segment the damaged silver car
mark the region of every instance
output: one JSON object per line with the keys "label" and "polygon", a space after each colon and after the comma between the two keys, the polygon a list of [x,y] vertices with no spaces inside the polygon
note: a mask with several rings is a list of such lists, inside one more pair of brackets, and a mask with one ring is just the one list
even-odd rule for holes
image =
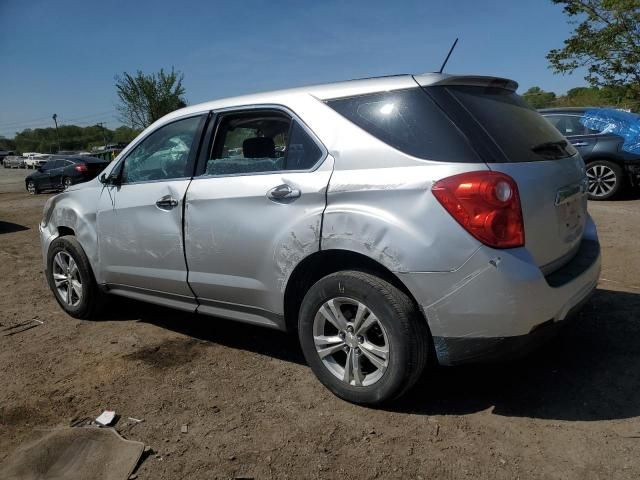
{"label": "damaged silver car", "polygon": [[40,229],[46,276],[59,305],[72,316],[86,319],[95,313],[106,295],[120,295],[177,309],[289,331],[297,331],[304,355],[319,380],[336,395],[356,403],[377,404],[399,397],[416,382],[429,362],[451,365],[521,354],[549,335],[579,308],[596,286],[600,269],[600,251],[595,226],[587,212],[585,164],[565,138],[517,95],[514,81],[490,77],[426,74],[367,79],[218,100],[177,110],[151,125],[117,157],[99,178],[71,188],[47,201]]}

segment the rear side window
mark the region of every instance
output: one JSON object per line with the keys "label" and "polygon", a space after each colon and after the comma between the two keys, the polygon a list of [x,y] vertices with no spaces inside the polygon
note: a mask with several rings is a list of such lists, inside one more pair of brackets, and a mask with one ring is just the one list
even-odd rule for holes
{"label": "rear side window", "polygon": [[570,157],[576,154],[576,150],[566,140],[558,130],[533,109],[518,95],[514,92],[503,88],[468,86],[452,86],[445,88],[466,110],[489,135],[502,151],[509,162],[523,162],[560,159]]}
{"label": "rear side window", "polygon": [[296,120],[292,120],[288,115],[279,111],[250,111],[247,112],[224,114],[219,123],[212,148],[207,161],[204,174],[216,176],[227,175],[246,175],[291,170],[309,170],[321,159],[322,151]]}
{"label": "rear side window", "polygon": [[597,134],[597,130],[592,130],[584,126],[581,121],[583,116],[560,114],[557,115],[545,115],[545,118],[557,129],[565,136]]}
{"label": "rear side window", "polygon": [[346,118],[378,139],[405,153],[422,159],[439,161],[477,163],[481,161],[464,136],[427,94],[419,88],[387,92],[330,100],[325,103]]}

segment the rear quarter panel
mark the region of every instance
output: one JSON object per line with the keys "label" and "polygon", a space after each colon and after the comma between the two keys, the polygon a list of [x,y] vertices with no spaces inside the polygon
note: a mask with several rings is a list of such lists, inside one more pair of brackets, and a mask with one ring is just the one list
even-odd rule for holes
{"label": "rear quarter panel", "polygon": [[327,202],[323,223],[321,246],[323,250],[336,249],[353,251],[370,257],[394,272],[451,271],[458,267],[476,251],[480,243],[465,231],[444,209],[430,192],[434,182],[445,177],[468,171],[487,170],[485,163],[454,163],[425,161],[405,154],[375,138],[331,110],[333,131],[325,143],[335,160],[335,165],[328,189]]}

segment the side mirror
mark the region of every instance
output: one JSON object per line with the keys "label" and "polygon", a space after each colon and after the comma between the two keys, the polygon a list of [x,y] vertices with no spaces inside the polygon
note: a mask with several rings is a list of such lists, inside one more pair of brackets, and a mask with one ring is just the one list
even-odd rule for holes
{"label": "side mirror", "polygon": [[108,177],[106,173],[102,173],[99,177],[99,180],[102,184],[110,186],[116,186],[120,183],[118,178],[117,176],[109,175]]}

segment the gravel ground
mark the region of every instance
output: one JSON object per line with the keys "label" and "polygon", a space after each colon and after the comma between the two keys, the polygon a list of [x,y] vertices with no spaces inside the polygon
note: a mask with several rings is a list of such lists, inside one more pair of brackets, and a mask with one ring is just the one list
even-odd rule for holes
{"label": "gravel ground", "polygon": [[[335,398],[317,382],[305,363],[294,338],[281,333],[211,318],[199,318],[130,301],[113,299],[101,321],[78,321],[63,314],[43,280],[37,227],[47,195],[30,196],[24,192],[24,170],[0,170],[0,424],[0,462],[36,428],[67,424],[75,418],[97,416],[104,408],[115,409],[121,416],[116,428],[124,437],[142,441],[154,449],[136,471],[139,479],[284,478],[534,478],[557,479],[634,478],[640,477],[640,284],[639,272],[640,200],[636,198],[589,204],[603,243],[603,273],[597,292],[576,321],[568,325],[557,339],[522,361],[497,365],[431,369],[414,392],[388,410],[375,410],[352,405]],[[45,323],[27,330],[12,327],[35,319]],[[127,417],[144,419],[143,423],[130,422]]]}

